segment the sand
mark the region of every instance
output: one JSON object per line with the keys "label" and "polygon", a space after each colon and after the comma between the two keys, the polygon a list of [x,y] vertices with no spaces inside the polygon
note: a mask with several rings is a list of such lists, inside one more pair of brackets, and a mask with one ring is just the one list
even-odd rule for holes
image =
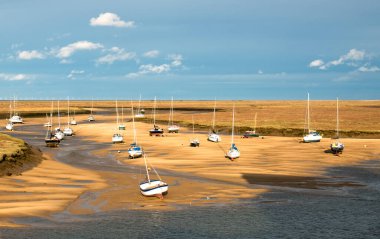
{"label": "sand", "polygon": [[[194,136],[190,130],[182,127],[179,134],[169,134],[165,133],[164,137],[151,137],[147,132],[153,125],[139,122],[136,125],[138,143],[143,146],[150,163],[161,173],[162,179],[170,184],[169,193],[163,200],[141,196],[137,185],[144,176],[143,158],[129,160],[127,151],[129,143],[133,141],[132,122],[125,122],[127,130],[123,132],[125,143],[112,145],[111,140],[112,134],[117,132],[114,116],[97,116],[95,123],[84,123],[86,116],[76,116],[79,123],[75,128],[77,136],[108,147],[91,152],[99,157],[111,154],[121,163],[136,168],[136,173],[126,173],[75,168],[58,162],[52,158],[45,160],[37,167],[19,176],[0,178],[0,226],[12,226],[11,218],[21,216],[47,216],[51,213],[65,210],[74,214],[88,214],[104,211],[125,209],[160,210],[173,210],[186,206],[200,206],[212,203],[233,203],[242,198],[254,198],[273,189],[266,186],[310,188],[317,189],[328,184],[338,187],[343,186],[356,186],[355,182],[341,180],[337,184],[328,171],[333,167],[354,166],[369,160],[380,159],[380,139],[358,139],[342,138],[346,148],[342,155],[334,156],[328,151],[331,139],[323,139],[320,143],[300,144],[301,138],[289,137],[269,137],[245,139],[235,135],[234,140],[241,152],[241,157],[234,162],[224,157],[231,140],[231,135],[222,135],[222,142],[214,143],[206,141],[207,134],[195,134],[201,141],[200,148],[189,148],[189,139]],[[45,119],[37,118],[29,122],[43,124]]]}

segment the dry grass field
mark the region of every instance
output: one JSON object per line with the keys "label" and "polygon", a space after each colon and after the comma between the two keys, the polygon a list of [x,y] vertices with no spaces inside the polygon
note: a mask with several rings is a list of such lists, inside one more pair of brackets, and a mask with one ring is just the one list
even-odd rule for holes
{"label": "dry grass field", "polygon": [[[237,131],[241,133],[254,125],[254,116],[257,112],[257,127],[260,132],[266,135],[279,135],[298,136],[303,131],[305,124],[306,101],[217,101],[216,125],[223,131],[228,132],[231,124],[231,115],[233,103],[236,108],[236,118],[235,123]],[[378,138],[380,135],[380,100],[374,100],[372,101],[340,101],[340,128],[343,136]],[[191,125],[193,115],[197,128],[208,128],[211,124],[214,101],[174,101],[174,109],[175,111],[174,120],[181,125],[187,126]],[[318,130],[322,130],[325,135],[329,136],[333,134],[336,127],[336,101],[310,101],[311,119],[311,128]],[[30,117],[43,114],[50,112],[51,101],[17,101],[17,111],[26,117]],[[168,120],[169,115],[170,101],[157,101],[157,110],[156,118],[161,124]],[[115,101],[94,101],[94,114],[101,114],[102,111],[109,111],[114,112]],[[71,111],[75,110],[77,114],[86,113],[90,110],[91,105],[91,101],[70,101]],[[147,117],[146,121],[150,120],[153,105],[153,101],[141,101],[141,108],[145,108]],[[9,101],[0,101],[0,117],[5,119],[8,115],[9,109]],[[130,101],[119,101],[119,107],[130,108]],[[67,111],[67,101],[61,101],[60,106],[63,113]],[[129,109],[126,109],[124,114],[127,119],[130,116]],[[137,107],[138,102],[134,101],[134,106]],[[54,102],[56,111],[57,103]]]}

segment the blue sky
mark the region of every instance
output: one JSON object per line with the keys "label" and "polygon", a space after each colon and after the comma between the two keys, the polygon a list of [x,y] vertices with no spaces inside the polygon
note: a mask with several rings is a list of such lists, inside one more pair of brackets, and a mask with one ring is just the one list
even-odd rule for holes
{"label": "blue sky", "polygon": [[137,98],[141,93],[144,99],[152,99],[155,95],[160,99],[168,99],[172,96],[177,99],[267,99],[305,99],[308,91],[313,99],[380,99],[380,2],[373,0],[356,1],[298,0],[269,0],[265,1],[245,0],[204,0],[180,1],[176,0],[104,1],[83,0],[79,1],[35,0],[0,1],[0,99],[6,99],[15,95],[22,99],[74,98],[79,99],[126,99]]}

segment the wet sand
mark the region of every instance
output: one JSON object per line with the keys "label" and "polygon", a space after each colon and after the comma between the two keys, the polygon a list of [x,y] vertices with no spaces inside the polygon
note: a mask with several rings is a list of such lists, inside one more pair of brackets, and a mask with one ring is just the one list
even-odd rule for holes
{"label": "wet sand", "polygon": [[[361,187],[359,183],[341,177],[337,178],[327,172],[331,168],[353,166],[374,159],[380,159],[380,139],[342,139],[346,147],[345,152],[339,156],[335,156],[328,152],[331,139],[323,139],[321,143],[306,144],[300,143],[300,138],[288,137],[271,137],[244,139],[237,135],[234,139],[241,152],[241,157],[233,162],[224,157],[230,143],[231,137],[223,134],[221,143],[206,142],[207,134],[195,134],[201,141],[201,148],[189,148],[189,140],[192,136],[188,129],[182,128],[179,134],[167,134],[163,137],[150,137],[148,131],[152,125],[138,122],[136,125],[138,142],[143,146],[150,162],[160,173],[164,181],[170,183],[169,194],[163,199],[141,197],[137,184],[144,176],[144,159],[128,159],[127,147],[133,141],[132,122],[126,122],[126,131],[123,132],[125,143],[112,145],[111,140],[112,134],[117,131],[113,116],[97,116],[95,123],[85,123],[86,116],[77,116],[79,125],[75,127],[77,135],[64,141],[58,150],[43,149],[44,154],[53,158],[44,161],[37,167],[16,177],[1,178],[0,197],[0,219],[3,219],[2,226],[11,226],[11,218],[21,216],[47,216],[54,212],[64,211],[73,214],[88,214],[104,211],[126,209],[153,209],[171,210],[191,205],[206,205],[210,203],[231,203],[242,198],[253,198],[278,187],[316,189],[327,187]],[[36,124],[35,128],[39,127],[39,132],[43,132],[42,125],[45,119],[30,119],[29,124]],[[29,128],[25,133],[20,133],[23,138],[34,131]],[[31,141],[43,140],[35,137]],[[67,151],[60,156],[59,151]],[[30,193],[26,197],[25,192]]]}

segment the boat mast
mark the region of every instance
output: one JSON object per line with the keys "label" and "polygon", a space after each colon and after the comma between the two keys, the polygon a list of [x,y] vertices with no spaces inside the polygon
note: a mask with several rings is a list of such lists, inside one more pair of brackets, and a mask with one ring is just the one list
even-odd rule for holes
{"label": "boat mast", "polygon": [[337,117],[336,122],[337,120],[336,124],[337,123],[336,127],[338,128],[336,128],[337,132],[337,137],[339,140],[339,107],[338,102],[338,98],[337,96],[336,103],[336,113]]}
{"label": "boat mast", "polygon": [[68,121],[68,128],[70,124],[70,109],[69,96],[67,98],[68,114],[67,113]]}
{"label": "boat mast", "polygon": [[137,146],[136,128],[135,126],[134,113],[134,109],[132,99],[131,101],[131,108],[132,118],[133,132],[134,138],[134,142]]}
{"label": "boat mast", "polygon": [[119,127],[119,121],[118,106],[118,102],[116,99],[115,103],[116,101],[116,107],[115,105],[116,113],[116,117],[117,129],[119,129],[118,125]]}
{"label": "boat mast", "polygon": [[215,97],[214,104],[213,119],[212,126],[213,131],[215,127],[215,122],[216,108],[216,99]]}
{"label": "boat mast", "polygon": [[146,173],[148,180],[149,184],[150,182],[150,178],[148,168],[145,154],[143,155],[145,164]]}
{"label": "boat mast", "polygon": [[140,114],[140,110],[142,109],[140,109],[141,101],[141,95],[140,93],[139,100],[138,109],[137,114]]}
{"label": "boat mast", "polygon": [[233,104],[233,108],[232,121],[232,127],[231,142],[231,147],[233,146],[234,142],[234,125],[235,111],[235,104]]}
{"label": "boat mast", "polygon": [[256,134],[256,124],[257,116],[257,112],[255,113],[254,124],[254,131]]}
{"label": "boat mast", "polygon": [[155,120],[156,106],[156,95],[154,99],[153,114],[153,121],[155,127]]}
{"label": "boat mast", "polygon": [[310,133],[310,116],[309,101],[309,92],[308,94],[307,109],[307,121],[308,129],[308,133]]}
{"label": "boat mast", "polygon": [[193,131],[193,138],[194,136],[194,117],[192,115],[192,119]]}
{"label": "boat mast", "polygon": [[58,107],[58,115],[57,113],[58,119],[58,126],[60,129],[61,125],[60,116],[60,111],[59,102],[60,104],[59,100],[57,101]]}
{"label": "boat mast", "polygon": [[93,113],[93,99],[92,97],[92,101],[91,112],[91,116]]}

